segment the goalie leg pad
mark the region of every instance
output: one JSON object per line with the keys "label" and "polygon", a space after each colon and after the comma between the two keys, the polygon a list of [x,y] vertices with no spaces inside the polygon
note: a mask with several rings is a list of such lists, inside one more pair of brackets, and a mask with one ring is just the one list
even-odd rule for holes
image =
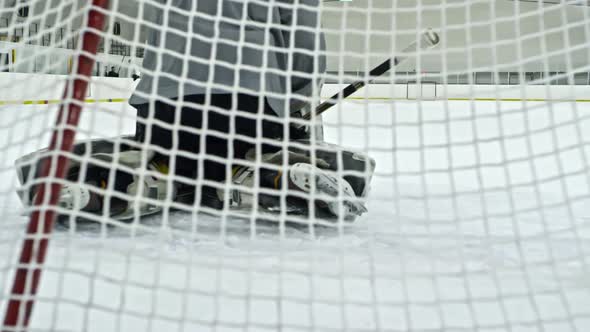
{"label": "goalie leg pad", "polygon": [[[110,216],[118,220],[128,220],[133,219],[136,215],[145,216],[160,212],[163,208],[163,204],[154,204],[147,201],[147,199],[160,202],[164,202],[169,197],[169,184],[164,175],[160,175],[163,169],[167,169],[167,167],[163,168],[157,160],[152,160],[148,165],[148,169],[151,173],[140,176],[136,173],[126,175],[128,178],[126,187],[120,188],[130,197],[122,201],[123,209]],[[141,165],[142,156],[141,151],[133,150],[120,152],[116,163],[132,168],[139,169]],[[177,190],[176,185],[172,182],[171,197],[174,198]],[[115,179],[116,185],[120,186],[124,183],[123,178]],[[113,157],[111,154],[103,157],[107,159]]]}

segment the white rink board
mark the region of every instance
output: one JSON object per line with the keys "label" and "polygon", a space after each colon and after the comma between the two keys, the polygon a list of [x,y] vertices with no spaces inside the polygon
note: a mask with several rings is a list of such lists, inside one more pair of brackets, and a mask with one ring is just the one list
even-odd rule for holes
{"label": "white rink board", "polygon": [[[283,233],[273,225],[260,225],[254,230],[248,221],[173,213],[163,225],[159,216],[130,229],[89,230],[74,234],[59,230],[53,238],[32,323],[32,329],[71,331],[323,331],[357,330],[362,331],[541,331],[590,331],[590,198],[587,167],[590,154],[590,103],[528,103],[504,102],[434,101],[430,102],[344,103],[325,117],[327,140],[369,152],[378,162],[368,214],[347,230],[317,229],[311,236],[306,229],[286,228]],[[0,106],[0,216],[0,299],[5,301],[27,217],[23,217],[15,190],[14,158],[46,145],[54,112],[46,110],[47,106]],[[80,137],[108,137],[133,132],[133,113],[123,104],[90,104],[83,116]]]}
{"label": "white rink board", "polygon": [[[559,101],[583,100],[590,101],[590,86],[586,85],[500,85],[434,84],[423,78],[424,82],[420,84],[370,84],[352,95],[351,98],[374,99],[425,99],[483,99],[537,99]],[[67,76],[61,75],[10,73],[0,73],[0,81],[11,82],[11,85],[0,90],[0,103],[21,100],[30,100],[34,101],[47,100],[57,100],[61,99]],[[134,81],[130,78],[110,78],[93,76],[86,98],[97,100],[110,99],[128,99],[131,95],[139,81]],[[321,98],[326,99],[345,88],[346,84],[324,84],[321,93]]]}

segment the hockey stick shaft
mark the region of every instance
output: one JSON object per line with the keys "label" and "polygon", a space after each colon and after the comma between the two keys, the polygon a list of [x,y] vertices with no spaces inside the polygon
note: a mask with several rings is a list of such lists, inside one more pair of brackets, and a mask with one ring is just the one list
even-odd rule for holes
{"label": "hockey stick shaft", "polygon": [[407,59],[414,53],[420,50],[425,50],[434,47],[439,44],[440,40],[439,35],[430,29],[429,29],[422,33],[419,39],[408,46],[399,53],[402,55],[387,60],[379,65],[369,72],[369,80],[360,80],[349,85],[316,107],[315,111],[307,114],[302,119],[310,120],[312,117],[312,113],[317,117],[339,103],[342,100],[347,98],[361,89],[374,81],[374,79],[384,74]]}

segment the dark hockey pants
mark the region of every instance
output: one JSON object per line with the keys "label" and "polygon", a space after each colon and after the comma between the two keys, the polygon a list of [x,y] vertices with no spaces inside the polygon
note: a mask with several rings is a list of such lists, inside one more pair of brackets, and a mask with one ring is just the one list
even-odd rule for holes
{"label": "dark hockey pants", "polygon": [[[227,160],[244,159],[248,150],[256,146],[255,142],[235,136],[240,136],[260,140],[260,138],[279,139],[283,136],[283,124],[276,121],[247,116],[262,113],[271,116],[275,114],[264,98],[243,94],[234,95],[228,94],[214,94],[209,96],[209,101],[206,106],[206,95],[192,95],[183,97],[181,106],[157,100],[150,109],[150,104],[133,105],[137,110],[138,117],[135,138],[139,142],[162,148],[165,151],[157,151],[155,158],[163,159],[170,165],[174,165],[174,175],[196,180],[199,176],[199,158],[203,158],[203,179],[224,183],[230,177],[226,169]],[[273,144],[265,143],[262,147],[264,151],[274,148]],[[227,137],[233,124],[234,131],[231,137]],[[201,152],[201,142],[204,138],[204,150]],[[224,161],[213,160],[212,156],[220,158]],[[234,150],[230,157],[230,145]],[[192,155],[183,155],[179,152],[189,153]],[[194,132],[202,129],[202,133]],[[274,147],[280,147],[280,142]],[[176,149],[172,143],[177,143]]]}

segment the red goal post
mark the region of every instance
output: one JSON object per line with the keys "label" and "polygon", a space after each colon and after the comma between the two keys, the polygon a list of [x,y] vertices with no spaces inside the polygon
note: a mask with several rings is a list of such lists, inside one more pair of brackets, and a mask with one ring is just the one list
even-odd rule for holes
{"label": "red goal post", "polygon": [[71,76],[67,83],[51,140],[49,150],[52,157],[45,160],[40,179],[47,181],[42,185],[38,186],[38,191],[35,197],[33,211],[26,232],[26,236],[21,249],[18,267],[16,271],[4,320],[4,329],[9,328],[4,332],[15,331],[26,331],[28,326],[34,303],[34,297],[38,288],[49,241],[56,212],[50,208],[40,209],[41,206],[56,206],[61,186],[60,180],[64,178],[68,167],[69,161],[66,156],[72,149],[76,133],[74,129],[78,124],[82,107],[86,94],[99,45],[105,21],[105,12],[110,0],[93,0],[87,16],[86,26],[82,34],[82,46],[75,58],[74,66],[75,74]]}

